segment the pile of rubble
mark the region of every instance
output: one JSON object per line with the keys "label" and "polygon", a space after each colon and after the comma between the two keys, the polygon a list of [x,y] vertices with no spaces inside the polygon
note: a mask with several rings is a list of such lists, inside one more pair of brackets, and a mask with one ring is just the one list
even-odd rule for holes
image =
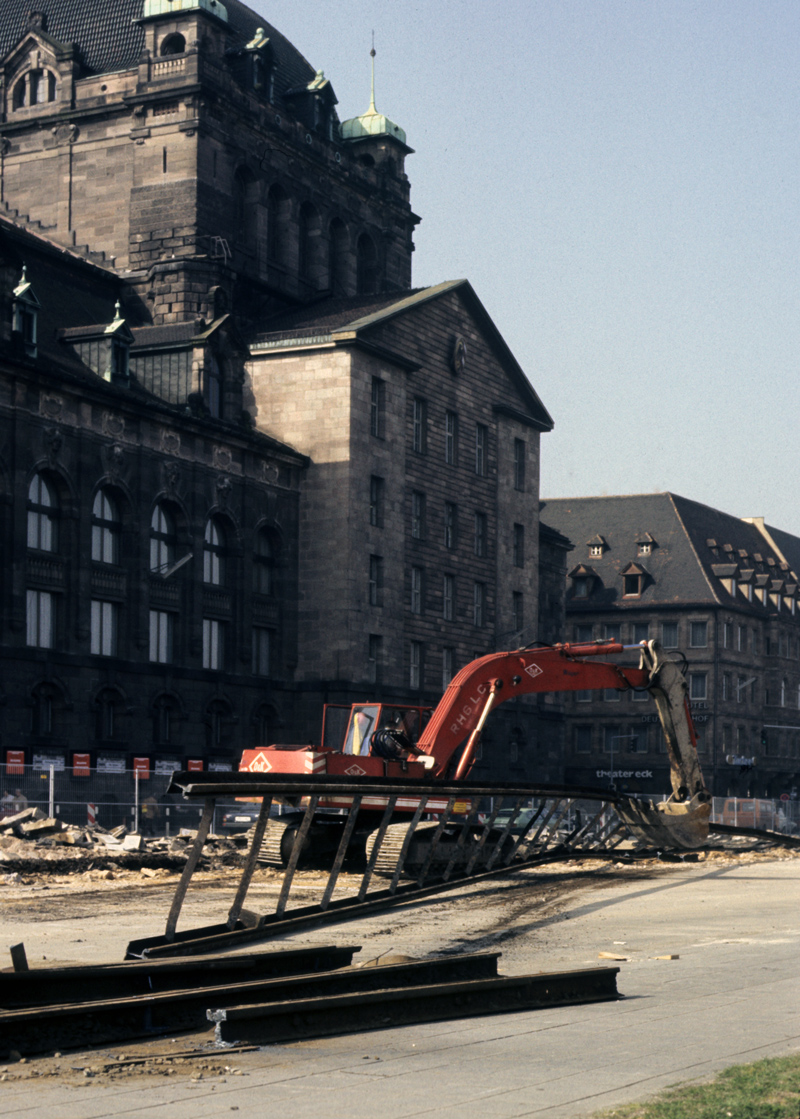
{"label": "pile of rubble", "polygon": [[[97,868],[118,864],[171,868],[180,867],[186,859],[196,832],[184,828],[174,837],[145,837],[137,833],[129,833],[124,824],[108,831],[97,825],[75,826],[50,816],[37,807],[29,807],[23,811],[0,820],[0,881],[4,872],[47,869],[56,872],[84,869],[87,862]],[[241,861],[241,852],[235,841],[227,837],[210,835],[204,847],[204,857],[218,866]]]}

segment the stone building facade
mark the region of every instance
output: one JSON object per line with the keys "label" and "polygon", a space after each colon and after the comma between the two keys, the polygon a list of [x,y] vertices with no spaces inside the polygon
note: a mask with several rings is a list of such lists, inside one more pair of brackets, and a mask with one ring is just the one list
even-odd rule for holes
{"label": "stone building facade", "polygon": [[[547,540],[546,633],[555,635],[560,601],[551,572],[563,566],[569,542],[538,525],[539,437],[553,422],[467,281],[411,288],[413,229],[405,132],[375,108],[342,122],[331,82],[276,30],[238,0],[7,1],[0,31],[0,269],[2,273],[5,491],[12,531],[4,553],[7,621],[2,644],[19,699],[0,707],[2,743],[44,750],[33,697],[41,681],[58,681],[59,713],[48,734],[58,750],[79,740],[99,756],[95,712],[102,688],[119,689],[113,738],[121,752],[144,751],[165,765],[176,753],[199,764],[232,764],[243,744],[318,740],[322,703],[382,698],[434,705],[453,672],[475,655],[539,640],[539,538]],[[491,724],[478,774],[505,777],[512,754],[519,777],[559,779],[560,708],[530,700],[501,707]],[[47,547],[30,547],[23,529],[48,513],[29,494],[55,501],[60,528]],[[31,591],[49,644],[20,607]],[[93,538],[106,541],[115,560],[91,558]]]}
{"label": "stone building facade", "polygon": [[[571,641],[620,640],[628,646],[651,638],[686,659],[690,701],[704,774],[715,795],[794,796],[800,787],[800,599],[797,572],[800,568],[800,539],[752,519],[741,519],[671,493],[645,495],[543,500],[541,515],[574,543],[567,580],[567,628]],[[655,709],[646,694],[613,692],[573,694],[566,700],[567,730],[566,777],[577,784],[607,783],[613,765],[617,787],[659,793],[669,788],[667,763]]]}

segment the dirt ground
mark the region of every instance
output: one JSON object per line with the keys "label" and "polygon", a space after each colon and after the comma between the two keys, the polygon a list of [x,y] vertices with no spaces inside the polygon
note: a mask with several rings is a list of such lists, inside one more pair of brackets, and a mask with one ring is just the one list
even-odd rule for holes
{"label": "dirt ground", "polygon": [[[764,853],[702,853],[697,862],[665,863],[654,860],[633,864],[587,861],[578,865],[563,863],[519,871],[502,878],[467,886],[367,918],[328,925],[242,948],[241,952],[268,951],[273,948],[328,944],[361,946],[355,964],[395,955],[416,958],[484,951],[502,951],[501,970],[507,974],[597,966],[599,953],[625,952],[618,941],[585,945],[571,937],[569,917],[610,889],[653,887],[662,877],[689,874],[712,862],[722,866],[774,859],[798,859],[800,853],[780,852]],[[179,873],[177,869],[123,868],[91,870],[76,874],[58,874],[52,866],[48,871],[0,876],[0,961],[12,944],[24,943],[30,968],[79,963],[120,963],[129,939],[162,934]],[[18,1060],[10,1038],[0,1042],[0,1056],[9,1052],[4,1064],[0,1058],[0,1081],[54,1077],[66,1082],[166,1076],[223,1083],[231,1076],[247,1075],[248,1063],[257,1057],[252,1049],[218,1050],[210,1032]],[[178,930],[224,921],[238,883],[239,869],[221,865],[195,873],[182,912]],[[262,913],[274,910],[283,872],[259,867],[250,888],[246,906]],[[305,871],[297,875],[292,904],[312,901],[321,894],[328,876]],[[340,892],[353,891],[361,877],[341,876]]]}

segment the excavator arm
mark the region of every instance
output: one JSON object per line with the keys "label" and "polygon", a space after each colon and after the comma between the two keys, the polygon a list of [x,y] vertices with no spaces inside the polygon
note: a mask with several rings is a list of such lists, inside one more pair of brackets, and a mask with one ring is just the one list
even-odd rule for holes
{"label": "excavator arm", "polygon": [[678,663],[664,658],[656,641],[641,644],[639,668],[618,665],[594,658],[617,655],[627,648],[617,642],[602,644],[566,644],[491,654],[469,663],[453,679],[416,744],[420,751],[435,758],[434,774],[443,778],[461,749],[454,776],[456,780],[465,778],[471,769],[482,731],[491,710],[517,695],[547,692],[610,689],[648,689],[654,698],[666,740],[670,766],[672,793],[666,802],[655,806],[645,801],[628,799],[620,812],[629,827],[654,845],[698,847],[707,837],[711,798],[705,786],[696,751],[696,739],[686,696],[686,681]]}

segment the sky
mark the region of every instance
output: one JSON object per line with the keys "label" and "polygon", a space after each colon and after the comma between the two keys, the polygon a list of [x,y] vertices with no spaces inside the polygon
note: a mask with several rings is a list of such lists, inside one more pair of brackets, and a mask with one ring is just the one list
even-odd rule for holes
{"label": "sky", "polygon": [[365,111],[369,101],[371,32],[376,32],[376,107],[405,129],[414,154],[407,159],[413,209],[424,219],[415,234],[414,286],[467,277],[555,420],[554,431],[542,437],[542,497],[672,491],[739,516],[764,516],[768,523],[800,536],[800,445],[797,374],[800,363],[800,160],[797,153],[800,92],[800,5],[794,0],[519,0],[335,0],[249,0],[334,85],[341,120]]}

